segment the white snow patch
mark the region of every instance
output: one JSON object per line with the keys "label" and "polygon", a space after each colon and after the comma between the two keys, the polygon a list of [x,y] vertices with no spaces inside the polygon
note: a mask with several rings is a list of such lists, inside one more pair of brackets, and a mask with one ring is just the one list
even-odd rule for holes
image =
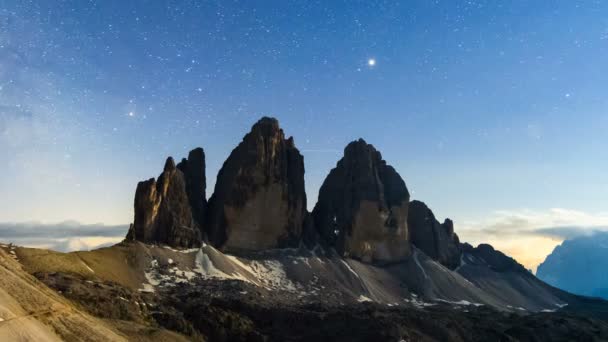
{"label": "white snow patch", "polygon": [[450,301],[442,299],[435,299],[435,301],[437,301],[455,305],[462,305],[466,306],[471,305],[478,306],[482,306],[485,304],[480,303],[476,303],[470,302],[466,300],[454,301]]}
{"label": "white snow patch", "polygon": [[141,292],[155,292],[155,287],[158,286],[164,287],[165,286],[175,286],[175,284],[188,282],[193,279],[196,275],[194,272],[187,270],[181,270],[174,266],[166,271],[170,274],[161,274],[159,271],[159,262],[154,258],[150,263],[151,267],[144,272],[147,283],[142,284],[143,288],[138,290]]}
{"label": "white snow patch", "polygon": [[359,302],[373,302],[373,300],[366,296],[362,295],[360,295],[357,300]]}
{"label": "white snow patch", "polygon": [[288,291],[295,292],[297,287],[288,279],[281,263],[277,261],[268,260],[263,262],[256,261],[252,261],[250,268],[259,280],[264,284],[273,289],[283,289]]}
{"label": "white snow patch", "polygon": [[341,259],[341,262],[345,265],[348,270],[358,278],[360,278],[359,276],[349,264],[345,260]]}
{"label": "white snow patch", "polygon": [[414,255],[414,259],[416,264],[422,272],[426,280],[427,279],[429,278],[425,270],[422,266],[418,258],[418,252],[419,251],[415,250]]}
{"label": "white snow patch", "polygon": [[186,270],[181,270],[177,267],[173,267],[168,270],[171,274],[175,275],[175,277],[174,281],[177,283],[185,283],[190,281],[194,278],[196,277],[196,273]]}
{"label": "white snow patch", "polygon": [[[163,246],[164,248],[172,251],[175,252],[187,254],[190,253],[197,252],[200,248],[181,249],[175,249],[171,247],[167,246]],[[203,246],[204,248],[204,245]]]}
{"label": "white snow patch", "polygon": [[[227,255],[225,256],[235,264],[251,275],[256,281],[245,280],[269,290],[277,289],[285,290],[291,292],[296,292],[297,289],[294,283],[289,280],[281,263],[273,260],[257,261],[252,261],[247,265],[236,257]],[[239,273],[238,275],[242,277]]]}
{"label": "white snow patch", "polygon": [[410,303],[416,307],[421,309],[427,307],[437,305],[434,303],[428,303],[418,299],[416,295],[414,294],[411,295],[413,296],[411,300],[409,299],[403,298],[404,301]]}
{"label": "white snow patch", "polygon": [[560,308],[566,307],[568,304],[569,303],[559,304],[561,303],[556,303],[555,305]]}
{"label": "white snow patch", "polygon": [[142,289],[138,289],[139,292],[143,292],[154,293],[155,291],[154,287],[150,284],[143,283],[142,285],[143,287]]}
{"label": "white snow patch", "polygon": [[556,311],[555,309],[544,309],[542,310],[541,311],[541,312],[548,313],[552,313]]}
{"label": "white snow patch", "polygon": [[210,259],[207,254],[204,253],[202,249],[199,249],[195,258],[195,267],[194,271],[206,277],[218,278],[223,279],[235,279],[235,277],[224,273],[216,268],[213,263]]}
{"label": "white snow patch", "polygon": [[157,280],[155,274],[151,272],[144,272],[144,275],[146,279],[151,286],[157,286],[160,284],[160,280]]}
{"label": "white snow patch", "polygon": [[460,257],[460,262],[459,266],[455,269],[454,268],[454,272],[458,272],[458,270],[462,267],[466,265],[466,263],[464,259],[464,255],[462,253]]}

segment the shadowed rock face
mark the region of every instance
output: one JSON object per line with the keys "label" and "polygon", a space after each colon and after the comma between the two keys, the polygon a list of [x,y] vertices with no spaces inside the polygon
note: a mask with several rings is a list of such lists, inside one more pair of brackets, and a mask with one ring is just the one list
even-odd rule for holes
{"label": "shadowed rock face", "polygon": [[188,159],[184,158],[176,167],[185,175],[186,191],[192,212],[193,217],[200,227],[203,228],[206,205],[207,205],[205,194],[206,189],[205,166],[205,156],[202,148],[197,148],[189,152]]}
{"label": "shadowed rock face", "polygon": [[368,262],[392,262],[407,258],[411,254],[407,221],[409,197],[409,193],[404,182],[397,172],[383,160],[381,154],[374,147],[361,139],[350,143],[345,149],[344,156],[330,172],[319,191],[319,198],[313,212],[314,223],[322,238],[336,249],[341,255],[359,259]]}
{"label": "shadowed rock face", "polygon": [[276,119],[264,117],[256,123],[242,141],[232,152],[219,171],[214,193],[209,202],[207,231],[212,244],[227,251],[253,251],[292,246],[297,246],[300,242],[303,222],[306,214],[306,196],[304,186],[304,168],[303,157],[295,147],[292,138],[286,139]]}
{"label": "shadowed rock face", "polygon": [[507,271],[530,273],[525,268],[514,259],[495,249],[490,244],[481,244],[474,248],[469,243],[464,243],[460,245],[460,247],[463,253],[468,253],[483,260],[489,268],[497,272],[509,272]]}
{"label": "shadowed rock face", "polygon": [[460,263],[461,250],[458,236],[454,232],[453,222],[447,218],[442,225],[437,221],[433,213],[423,202],[417,201],[412,201],[409,206],[408,224],[412,243],[430,257],[451,269],[456,268]]}
{"label": "shadowed rock face", "polygon": [[126,239],[141,241],[147,243],[160,243],[175,247],[198,247],[201,243],[201,230],[193,215],[190,202],[186,188],[187,183],[184,174],[175,165],[173,160],[170,156],[166,162],[163,173],[159,176],[157,181],[153,178],[138,183],[135,196],[134,207],[135,215],[133,224]]}

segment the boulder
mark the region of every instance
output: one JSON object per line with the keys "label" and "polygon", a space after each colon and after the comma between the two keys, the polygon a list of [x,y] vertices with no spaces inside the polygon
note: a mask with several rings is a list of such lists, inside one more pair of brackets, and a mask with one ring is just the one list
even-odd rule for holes
{"label": "boulder", "polygon": [[176,167],[173,159],[169,157],[166,162],[164,169],[157,181],[153,178],[138,183],[135,196],[134,207],[134,221],[127,236],[127,240],[135,240],[147,243],[155,243],[164,244],[175,247],[199,247],[201,243],[201,232],[200,227],[194,218],[186,188],[185,174]]}
{"label": "boulder", "polygon": [[219,171],[214,192],[209,201],[207,225],[208,238],[213,245],[226,251],[253,251],[294,246],[298,246],[301,241],[302,228],[306,215],[306,197],[304,185],[304,159],[295,146],[292,138],[286,139],[277,119],[265,117],[256,123],[242,141],[232,152]]}
{"label": "boulder", "polygon": [[383,263],[403,260],[411,254],[407,220],[408,213],[409,193],[403,180],[396,171],[383,160],[381,154],[371,145],[361,139],[349,143],[344,150],[344,156],[330,172],[320,188],[318,201],[313,211],[314,224],[323,240],[343,256],[359,259],[363,261]]}
{"label": "boulder", "polygon": [[410,231],[412,243],[430,257],[451,269],[455,269],[460,263],[460,258],[461,254],[459,238],[454,232],[453,222],[447,218],[442,225],[436,219],[432,211],[427,207],[425,203],[418,201],[412,201],[409,206],[408,224]]}

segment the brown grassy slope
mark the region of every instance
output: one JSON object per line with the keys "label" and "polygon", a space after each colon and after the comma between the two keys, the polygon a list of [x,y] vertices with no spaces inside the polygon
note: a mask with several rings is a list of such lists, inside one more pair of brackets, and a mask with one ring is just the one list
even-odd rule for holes
{"label": "brown grassy slope", "polygon": [[42,341],[78,340],[85,341],[122,341],[126,340],[125,336],[102,321],[80,311],[63,298],[30,275],[23,271],[20,265],[11,255],[10,250],[0,249],[0,319],[0,340],[5,341],[21,340]]}

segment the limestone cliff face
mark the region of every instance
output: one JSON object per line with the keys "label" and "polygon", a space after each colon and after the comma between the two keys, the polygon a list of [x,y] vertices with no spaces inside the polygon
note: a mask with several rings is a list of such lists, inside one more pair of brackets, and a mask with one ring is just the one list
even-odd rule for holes
{"label": "limestone cliff face", "polygon": [[461,253],[459,238],[454,231],[453,223],[450,219],[446,219],[443,224],[439,223],[431,210],[427,207],[425,203],[418,201],[411,201],[409,209],[408,225],[410,229],[412,243],[430,257],[436,260],[452,270],[459,265]]}
{"label": "limestone cliff face", "polygon": [[408,213],[409,193],[403,180],[396,171],[383,160],[381,154],[374,147],[361,139],[350,143],[345,149],[344,156],[330,172],[320,189],[318,201],[313,211],[314,224],[322,239],[334,247],[341,255],[358,259],[368,262],[392,262],[406,259],[411,254],[407,221]]}
{"label": "limestone cliff face", "polygon": [[304,168],[303,157],[296,148],[292,138],[286,139],[276,119],[264,117],[256,123],[242,141],[232,152],[219,171],[214,193],[210,199],[207,218],[207,230],[210,242],[217,247],[227,251],[253,251],[298,245],[301,239],[302,227],[306,214],[306,196],[304,186]]}
{"label": "limestone cliff face", "polygon": [[[201,228],[194,216],[187,190],[187,182],[183,172],[176,167],[173,160],[170,156],[166,161],[164,169],[157,181],[153,178],[138,183],[135,196],[134,207],[135,215],[133,224],[126,239],[141,241],[147,243],[158,243],[176,247],[198,247],[201,243]],[[196,192],[191,189],[191,193]]]}
{"label": "limestone cliff face", "polygon": [[201,228],[203,229],[206,206],[207,206],[206,195],[205,159],[205,155],[203,149],[199,147],[189,152],[188,159],[184,158],[176,167],[184,174],[186,185],[186,191],[194,219]]}

